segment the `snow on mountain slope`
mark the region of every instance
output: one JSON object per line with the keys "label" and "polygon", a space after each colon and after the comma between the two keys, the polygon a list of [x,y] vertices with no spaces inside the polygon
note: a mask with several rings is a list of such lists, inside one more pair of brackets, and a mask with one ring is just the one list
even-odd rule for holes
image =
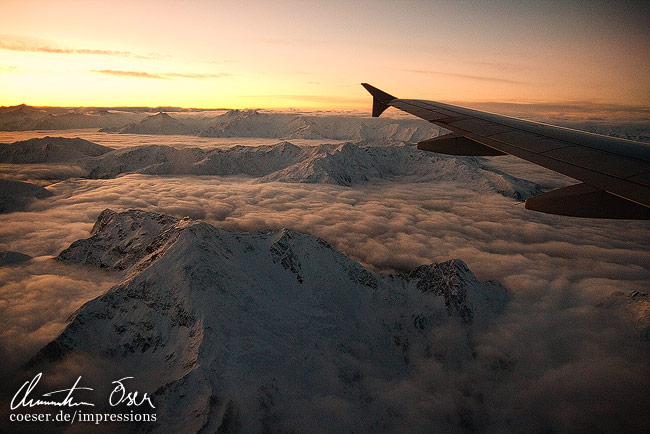
{"label": "snow on mountain slope", "polygon": [[35,199],[43,199],[47,197],[52,196],[51,192],[44,188],[30,183],[12,180],[0,179],[0,213],[6,213],[25,210],[31,201]]}
{"label": "snow on mountain slope", "polygon": [[[145,134],[196,134],[206,137],[251,137],[289,139],[367,140],[371,142],[388,140],[414,143],[439,135],[440,128],[419,119],[370,118],[349,114],[279,112],[255,110],[216,110],[182,109],[170,107],[148,108],[144,107],[92,108],[32,107],[22,104],[17,106],[0,107],[0,131],[55,130],[89,128],[98,128],[105,132]],[[646,120],[614,117],[608,121],[606,117],[578,117],[559,114],[549,116],[541,115],[532,120],[618,137],[645,142],[650,141],[650,129]],[[163,116],[158,112],[172,112],[166,121],[154,122]],[[531,114],[524,111],[514,115],[529,119]]]}
{"label": "snow on mountain slope", "polygon": [[224,150],[207,151],[201,161],[197,161],[195,166],[196,174],[211,175],[233,175],[242,174],[254,177],[261,177],[285,168],[309,157],[316,149],[327,149],[329,145],[323,145],[315,147],[300,147],[285,141],[274,145],[265,145],[253,147],[245,146],[237,146]]}
{"label": "snow on mountain slope", "polygon": [[117,270],[123,270],[128,268],[145,256],[147,248],[151,246],[154,239],[177,223],[177,219],[165,215],[134,211],[127,213],[118,214],[110,210],[105,210],[99,216],[91,231],[91,238],[76,241],[58,256],[61,260]]}
{"label": "snow on mountain slope", "polygon": [[304,149],[287,142],[283,142],[275,145],[247,146],[236,146],[226,149],[203,150],[196,148],[185,148],[179,149],[167,146],[146,146],[123,148],[107,154],[88,162],[89,176],[93,178],[104,178],[111,177],[124,173],[140,173],[154,175],[174,174],[211,175],[225,176],[230,175],[246,175],[254,177],[263,176],[297,162],[303,157]]}
{"label": "snow on mountain slope", "polygon": [[113,150],[112,148],[100,145],[83,139],[76,138],[51,137],[47,136],[43,138],[35,138],[23,141],[20,141],[9,144],[0,144],[0,162],[4,163],[21,164],[48,163],[62,163],[79,164],[80,160],[84,160],[101,155]]}
{"label": "snow on mountain slope", "polygon": [[[459,324],[466,328],[466,345],[471,346],[470,329],[502,311],[510,298],[506,289],[495,283],[480,283],[462,261],[456,260],[419,267],[408,274],[383,276],[364,269],[322,240],[286,229],[262,233],[232,233],[201,222],[132,210],[118,214],[108,209],[101,214],[89,239],[76,242],[61,254],[60,260],[126,270],[126,279],[105,294],[83,305],[60,336],[41,350],[30,366],[64,360],[68,355],[83,354],[104,359],[128,375],[146,372],[148,392],[154,392],[158,422],[144,426],[147,431],[188,433],[207,432],[321,431],[336,430],[337,420],[320,427],[313,421],[333,410],[313,404],[334,399],[359,416],[352,422],[342,422],[349,432],[391,431],[392,424],[400,418],[384,399],[380,384],[407,376],[422,358],[439,357],[446,350],[431,348],[426,336],[440,326]],[[313,427],[308,430],[295,426],[297,415]]]}
{"label": "snow on mountain slope", "polygon": [[71,129],[94,128],[108,128],[120,126],[134,117],[132,114],[116,113],[110,112],[106,110],[101,110],[88,113],[72,111],[68,113],[60,114],[49,114],[45,117],[30,125],[28,129],[39,130],[58,130]]}
{"label": "snow on mountain slope", "polygon": [[257,182],[323,183],[347,186],[379,178],[408,177],[410,182],[452,182],[461,183],[478,191],[495,192],[520,200],[542,192],[537,184],[502,173],[483,165],[481,158],[453,157],[419,151],[411,146],[362,146],[352,143],[298,146],[286,141],[272,145],[250,146],[235,146],[225,149],[174,148],[169,146],[153,145],[137,146],[113,149],[77,138],[46,137],[0,145],[0,163],[23,164],[56,163],[78,165],[88,178],[112,178],[121,174],[136,173],[151,175],[214,175],[218,176],[241,175],[259,178]]}
{"label": "snow on mountain slope", "polygon": [[137,146],[118,149],[91,160],[86,161],[84,165],[88,172],[88,178],[109,178],[128,173],[140,173],[152,175],[175,174],[195,174],[194,165],[203,158],[205,152],[197,148],[187,148],[179,149],[168,146],[147,145],[145,146]]}
{"label": "snow on mountain slope", "polygon": [[163,112],[148,116],[142,113],[119,111],[76,109],[57,113],[27,106],[16,106],[0,112],[0,130],[10,131],[25,130],[42,130],[98,128],[103,132],[111,132],[135,134],[169,134],[198,135],[204,137],[250,137],[288,139],[322,139],[337,140],[400,141],[414,143],[439,135],[441,130],[436,126],[419,119],[368,118],[357,116],[335,115],[314,115],[294,113],[270,112],[262,112],[254,110],[230,110],[218,116],[203,115],[199,113],[184,116],[179,121],[179,115],[174,116]]}
{"label": "snow on mountain slope", "polygon": [[322,116],[287,113],[268,113],[251,110],[232,110],[215,118],[211,125],[198,135],[205,137],[259,137],[289,139],[320,139],[343,140],[377,140],[384,139],[414,143],[439,135],[440,129],[432,124],[414,119],[366,118],[351,116]]}
{"label": "snow on mountain slope", "polygon": [[49,114],[46,111],[22,104],[18,106],[3,108],[5,110],[0,110],[0,130],[7,131],[14,131],[18,130],[29,129],[38,122],[43,119]]}
{"label": "snow on mountain slope", "polygon": [[113,177],[123,173],[138,173],[154,175],[174,174],[211,175],[244,175],[260,178],[257,182],[274,182],[323,183],[348,186],[373,179],[400,176],[409,177],[410,181],[429,182],[458,182],[480,191],[497,192],[506,196],[521,199],[538,194],[542,191],[536,184],[504,174],[494,172],[482,166],[481,159],[462,157],[458,158],[423,152],[408,146],[362,147],[351,143],[298,147],[286,141],[274,145],[252,146],[237,146],[227,149],[203,150],[192,148],[177,149],[165,146],[149,146],[128,148],[112,151],[85,163],[90,177],[95,178]]}
{"label": "snow on mountain slope", "polygon": [[349,143],[338,145],[324,145],[314,148],[297,163],[262,177],[259,182],[279,181],[289,182],[325,183],[343,185],[349,185],[374,179],[398,176],[406,176],[419,182],[452,182],[461,183],[476,190],[497,192],[509,197],[520,199],[541,193],[540,187],[533,183],[507,175],[493,172],[483,167],[480,159],[463,157],[457,158],[438,154],[426,153],[409,146],[363,147]]}
{"label": "snow on mountain slope", "polygon": [[138,113],[119,111],[111,111],[104,109],[90,109],[86,108],[68,109],[53,107],[39,108],[23,105],[8,107],[0,111],[0,131],[54,130],[90,128],[114,128],[121,127],[130,122],[139,122],[145,115]]}
{"label": "snow on mountain slope", "polygon": [[[308,125],[299,115],[288,113],[264,113],[254,110],[231,110],[215,118],[211,123],[212,125],[198,135],[205,137],[253,137],[284,138],[290,136],[292,132],[304,130]],[[304,136],[300,138],[323,138],[321,137],[306,137]]]}
{"label": "snow on mountain slope", "polygon": [[104,128],[99,131],[108,132],[116,132],[128,134],[158,134],[167,135],[171,134],[188,135],[194,134],[194,130],[166,113],[161,112],[159,113],[148,117],[137,123],[131,123],[122,127],[114,128]]}

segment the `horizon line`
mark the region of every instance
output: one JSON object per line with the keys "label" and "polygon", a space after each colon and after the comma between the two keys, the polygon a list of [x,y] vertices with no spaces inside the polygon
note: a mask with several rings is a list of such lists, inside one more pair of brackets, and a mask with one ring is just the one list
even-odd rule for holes
{"label": "horizon line", "polygon": [[[23,102],[18,104],[0,105],[1,109],[15,108],[23,106],[41,109],[114,109],[155,109],[159,111],[166,111],[158,109],[167,109],[167,111],[200,111],[233,110],[302,110],[359,111],[369,109],[373,103],[370,98],[367,106],[354,108],[346,107],[334,107],[325,108],[321,106],[316,107],[280,106],[218,107],[207,107],[164,105],[45,105],[31,104]],[[477,105],[491,104],[527,108],[532,108],[545,106],[549,108],[587,108],[614,109],[644,112],[650,112],[650,107],[643,105],[637,105],[579,100],[557,101],[550,100],[546,101],[523,100],[519,101],[497,100],[438,100],[442,102],[458,105],[464,104]]]}

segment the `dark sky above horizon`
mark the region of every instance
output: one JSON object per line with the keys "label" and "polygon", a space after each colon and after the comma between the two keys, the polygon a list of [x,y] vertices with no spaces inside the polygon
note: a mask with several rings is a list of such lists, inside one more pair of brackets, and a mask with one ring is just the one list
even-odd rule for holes
{"label": "dark sky above horizon", "polygon": [[76,1],[4,0],[0,17],[0,73],[2,84],[0,105],[20,104],[77,106],[82,105],[174,105],[187,107],[358,108],[367,106],[368,97],[358,83],[366,80],[398,96],[460,101],[545,102],[650,106],[650,2],[596,0],[587,2],[490,0],[482,2],[460,1],[328,1],[187,1]]}

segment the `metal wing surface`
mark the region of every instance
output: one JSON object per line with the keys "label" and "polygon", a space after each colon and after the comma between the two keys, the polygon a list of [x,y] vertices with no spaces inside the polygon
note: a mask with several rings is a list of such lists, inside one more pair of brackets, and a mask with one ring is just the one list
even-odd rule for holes
{"label": "metal wing surface", "polygon": [[452,133],[418,143],[418,149],[454,155],[499,155],[510,154],[575,179],[582,183],[551,191],[527,200],[525,208],[548,213],[581,217],[637,219],[650,219],[650,146],[643,143],[600,135],[551,125],[533,122],[432,101],[396,98],[364,82],[363,85],[373,96],[373,117],[379,116],[383,111],[392,106],[450,130]]}

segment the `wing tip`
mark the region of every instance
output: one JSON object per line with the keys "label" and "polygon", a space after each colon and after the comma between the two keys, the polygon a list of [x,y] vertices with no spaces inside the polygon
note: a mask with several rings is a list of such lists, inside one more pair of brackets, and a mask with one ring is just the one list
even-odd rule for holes
{"label": "wing tip", "polygon": [[378,117],[389,107],[389,103],[397,98],[367,83],[360,83],[373,97],[372,117]]}

